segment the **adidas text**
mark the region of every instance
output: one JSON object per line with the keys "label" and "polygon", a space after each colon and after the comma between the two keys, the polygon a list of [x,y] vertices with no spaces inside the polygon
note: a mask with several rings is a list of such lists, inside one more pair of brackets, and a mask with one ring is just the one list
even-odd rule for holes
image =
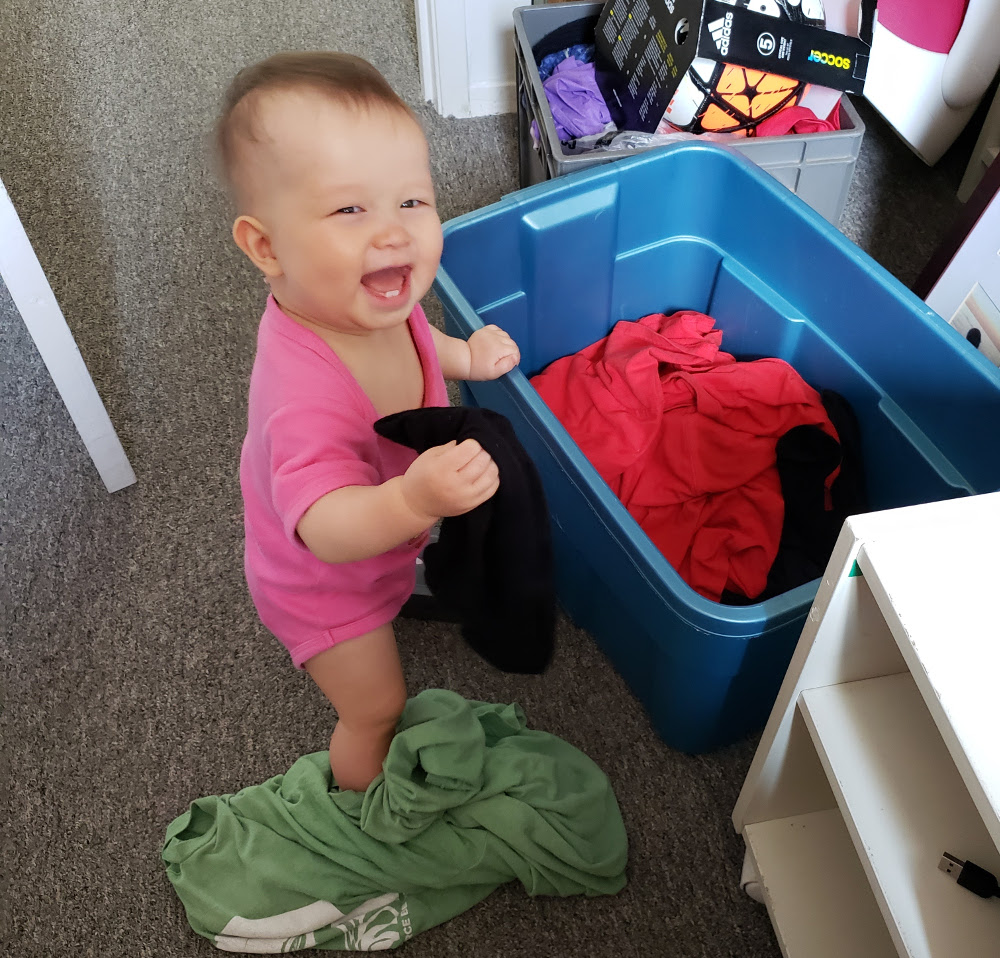
{"label": "adidas text", "polygon": [[733,13],[727,13],[724,18],[720,18],[707,26],[720,53],[723,57],[727,55],[730,47],[730,39],[732,31],[733,17]]}

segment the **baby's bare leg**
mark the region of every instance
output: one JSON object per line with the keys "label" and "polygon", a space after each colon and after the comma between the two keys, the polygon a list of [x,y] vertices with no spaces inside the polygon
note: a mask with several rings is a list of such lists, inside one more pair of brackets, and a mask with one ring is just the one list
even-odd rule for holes
{"label": "baby's bare leg", "polygon": [[304,667],[338,712],[338,721],[330,741],[330,762],[335,781],[341,789],[363,791],[379,773],[406,701],[406,687],[391,624],[387,624],[362,636],[342,642],[308,660]]}

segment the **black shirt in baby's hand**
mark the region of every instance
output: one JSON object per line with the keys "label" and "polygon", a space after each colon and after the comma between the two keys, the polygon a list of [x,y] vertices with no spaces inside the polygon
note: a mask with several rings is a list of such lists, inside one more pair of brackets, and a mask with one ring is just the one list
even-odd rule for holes
{"label": "black shirt in baby's hand", "polygon": [[495,495],[468,513],[443,520],[439,541],[428,546],[424,554],[427,584],[437,599],[463,622],[463,635],[470,646],[486,660],[502,671],[536,675],[546,668],[552,656],[555,618],[555,596],[550,528],[546,501],[537,470],[505,417],[491,410],[472,407],[431,407],[401,412],[378,420],[374,427],[381,436],[421,452],[453,440],[476,439],[498,465],[499,487]]}

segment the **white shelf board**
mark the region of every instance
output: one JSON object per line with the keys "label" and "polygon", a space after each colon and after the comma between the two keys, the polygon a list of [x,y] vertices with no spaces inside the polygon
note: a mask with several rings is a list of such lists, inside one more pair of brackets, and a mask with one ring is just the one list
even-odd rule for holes
{"label": "white shelf board", "polygon": [[958,501],[966,507],[951,524],[934,529],[932,554],[929,549],[926,529],[915,529],[865,543],[857,560],[946,745],[996,845],[1000,848],[1000,747],[998,741],[997,689],[1000,682],[1000,572],[995,531],[1000,523],[1000,501],[992,495]]}
{"label": "white shelf board", "polygon": [[766,905],[784,957],[790,958],[897,958],[897,954],[839,811],[832,809],[745,826],[744,837],[760,878]]}
{"label": "white shelf board", "polygon": [[1000,939],[1000,908],[966,891],[936,868],[945,850],[995,871],[1000,865],[1000,855],[974,805],[910,674],[899,674],[804,691],[798,703],[879,906],[900,955],[921,958],[960,955],[964,958],[997,958]]}

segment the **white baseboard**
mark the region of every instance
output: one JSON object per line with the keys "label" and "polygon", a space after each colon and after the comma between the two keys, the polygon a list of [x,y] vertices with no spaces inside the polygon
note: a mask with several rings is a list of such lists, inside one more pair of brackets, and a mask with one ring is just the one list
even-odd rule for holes
{"label": "white baseboard", "polygon": [[515,82],[511,80],[476,84],[471,87],[469,95],[470,109],[470,116],[482,116],[516,112],[516,99]]}

